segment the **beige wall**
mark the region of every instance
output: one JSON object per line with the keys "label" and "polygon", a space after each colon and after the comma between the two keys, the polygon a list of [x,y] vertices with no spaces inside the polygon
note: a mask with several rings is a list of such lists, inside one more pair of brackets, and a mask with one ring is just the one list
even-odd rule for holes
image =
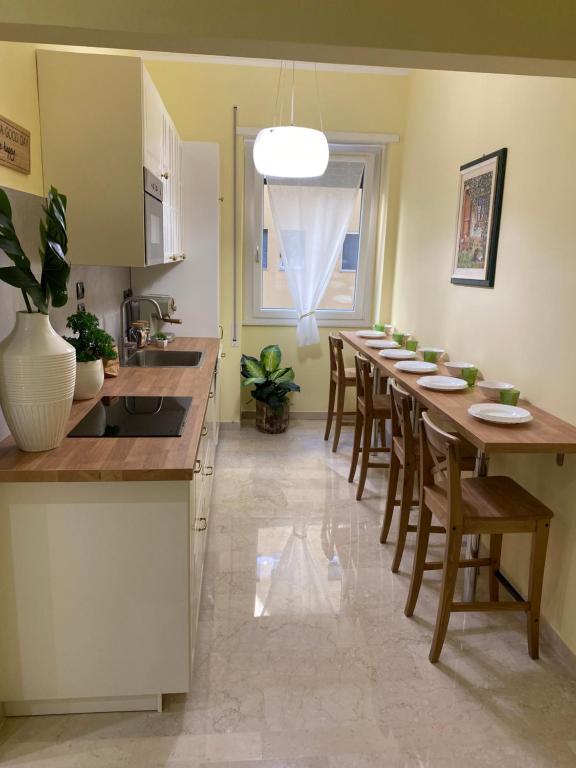
{"label": "beige wall", "polygon": [[[430,72],[412,75],[404,149],[393,317],[397,324],[414,332],[422,342],[445,347],[452,358],[478,363],[486,377],[513,381],[532,402],[576,424],[574,329],[575,322],[576,268],[574,248],[576,81],[542,78]],[[545,583],[544,615],[572,650],[576,652],[576,505],[576,456],[567,456],[564,468],[556,467],[554,456],[495,458],[490,471],[510,473],[555,511]],[[495,286],[493,290],[450,285],[450,276],[455,232],[459,165],[504,146],[509,148]],[[525,590],[528,549],[528,539],[519,537],[504,547],[504,569]]]}
{"label": "beige wall", "polygon": [[31,174],[23,174],[4,166],[0,166],[0,185],[36,194],[43,195],[43,183],[41,159],[40,132],[35,53],[35,45],[0,42],[0,71],[2,75],[2,85],[0,93],[0,114],[27,129],[31,132]]}
{"label": "beige wall", "polygon": [[[222,211],[221,224],[221,311],[226,359],[223,375],[222,418],[227,421],[239,419],[241,404],[239,377],[240,353],[257,354],[264,345],[281,342],[286,361],[294,365],[303,392],[294,396],[294,408],[301,411],[320,411],[326,409],[326,395],[323,383],[327,377],[327,329],[323,330],[321,346],[297,351],[294,328],[255,326],[240,328],[240,348],[231,348],[232,299],[232,106],[237,104],[239,125],[255,127],[267,125],[272,122],[278,74],[278,68],[201,64],[185,62],[151,61],[147,65],[183,140],[216,141],[220,143]],[[403,133],[407,77],[322,71],[318,75],[326,130]],[[296,119],[315,126],[318,122],[314,72],[297,70],[296,75]],[[389,172],[394,179],[398,175],[401,145],[391,145],[389,152]],[[386,297],[382,307],[375,316],[388,319],[390,286],[386,284],[383,293],[380,284],[377,293]],[[393,186],[390,195],[391,214],[387,226],[393,231],[389,239],[394,242],[395,212],[397,203]],[[241,201],[242,143],[239,139],[239,192]],[[240,278],[238,286],[238,306],[241,311],[242,289]],[[378,272],[389,277],[390,266],[386,265]],[[382,216],[381,228],[387,224]],[[381,247],[380,257],[386,256]]]}

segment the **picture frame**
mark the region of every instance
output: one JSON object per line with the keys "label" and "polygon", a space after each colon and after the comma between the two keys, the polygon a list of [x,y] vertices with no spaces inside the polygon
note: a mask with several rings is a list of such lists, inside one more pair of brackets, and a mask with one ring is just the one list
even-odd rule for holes
{"label": "picture frame", "polygon": [[507,154],[507,148],[503,148],[460,166],[460,181],[458,199],[458,211],[451,284],[493,288],[494,286]]}

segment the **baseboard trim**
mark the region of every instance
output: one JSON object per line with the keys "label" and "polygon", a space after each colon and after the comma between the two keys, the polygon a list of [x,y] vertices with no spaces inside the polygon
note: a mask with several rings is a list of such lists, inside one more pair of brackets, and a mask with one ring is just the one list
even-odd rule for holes
{"label": "baseboard trim", "polygon": [[[290,410],[290,418],[296,420],[320,420],[325,421],[327,416],[326,412],[310,411],[300,411]],[[255,411],[243,411],[241,415],[242,420],[254,420],[256,415]]]}
{"label": "baseboard trim", "polygon": [[67,714],[141,711],[162,711],[162,695],[157,693],[152,695],[116,697],[40,700],[4,702],[4,714],[8,717]]}

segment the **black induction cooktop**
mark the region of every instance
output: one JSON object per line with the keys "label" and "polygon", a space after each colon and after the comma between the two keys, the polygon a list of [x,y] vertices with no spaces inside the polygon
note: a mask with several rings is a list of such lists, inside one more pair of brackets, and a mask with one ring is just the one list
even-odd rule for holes
{"label": "black induction cooktop", "polygon": [[188,411],[192,402],[192,397],[134,396],[125,395],[115,397],[107,396],[102,398],[87,414],[68,435],[68,437],[178,437],[182,434]]}

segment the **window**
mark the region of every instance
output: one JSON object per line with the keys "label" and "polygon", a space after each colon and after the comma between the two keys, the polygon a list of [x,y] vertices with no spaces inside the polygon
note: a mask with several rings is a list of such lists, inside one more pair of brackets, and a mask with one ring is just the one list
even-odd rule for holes
{"label": "window", "polygon": [[[317,312],[318,325],[362,325],[371,320],[371,293],[370,286],[375,258],[381,148],[358,145],[331,145],[330,163],[323,179],[302,180],[302,184],[338,186],[338,179],[344,177],[347,165],[361,163],[363,168],[362,179],[340,257],[336,260],[331,277]],[[266,181],[255,170],[252,158],[253,141],[246,140],[245,151],[244,323],[249,324],[295,324],[296,317],[273,220]],[[304,242],[305,232],[295,230],[281,233],[285,244],[289,238],[297,245]]]}

